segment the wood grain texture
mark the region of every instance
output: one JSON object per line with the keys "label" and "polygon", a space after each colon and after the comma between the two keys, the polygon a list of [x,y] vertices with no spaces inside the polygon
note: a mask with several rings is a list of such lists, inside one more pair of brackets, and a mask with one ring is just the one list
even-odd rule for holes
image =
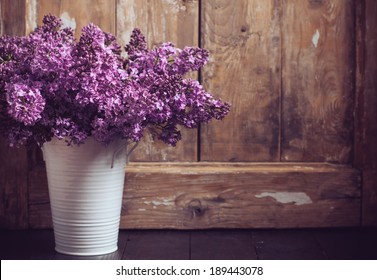
{"label": "wood grain texture", "polygon": [[[115,34],[116,16],[116,7],[115,0],[79,0],[81,1],[73,0],[27,0],[28,5],[26,10],[28,22],[27,28],[31,30],[26,30],[30,32],[37,24],[41,26],[44,15],[51,14],[61,18],[66,26],[75,27],[76,31],[75,35],[78,39],[82,27],[90,23],[93,23],[97,25],[105,31]],[[32,21],[38,21],[36,23]]]}
{"label": "wood grain texture", "polygon": [[238,164],[228,165],[219,163],[216,168],[211,164],[183,164],[160,165],[156,164],[130,165],[126,174],[126,179],[121,224],[122,228],[174,228],[179,229],[202,228],[242,228],[265,227],[299,227],[354,226],[359,225],[360,219],[360,174],[355,170],[347,167],[327,165],[252,164]]}
{"label": "wood grain texture", "polygon": [[222,122],[213,122],[207,125],[203,125],[201,131],[201,161],[279,161],[280,83],[280,31],[279,20],[280,6],[278,1],[239,0],[235,1],[217,0],[202,1],[202,23],[201,30],[202,46],[210,51],[210,61],[204,68],[202,77],[205,88],[214,94],[231,103],[232,107],[229,115]]}
{"label": "wood grain texture", "polygon": [[363,140],[362,145],[363,151],[363,162],[362,166],[363,170],[363,224],[367,226],[377,226],[377,145],[376,147],[377,139],[377,79],[377,31],[375,27],[377,24],[377,2],[372,0],[365,0],[365,54],[363,100]]}
{"label": "wood grain texture", "polygon": [[284,0],[282,18],[282,125],[282,161],[308,161],[350,163],[352,159],[353,129],[354,55],[354,1],[337,0],[307,1],[296,0],[288,1]]}
{"label": "wood grain texture", "polygon": [[[170,228],[174,229],[229,228],[329,227],[342,226],[357,226],[360,222],[360,175],[357,170],[344,166],[321,164],[238,164],[172,163],[168,164],[148,163],[138,164],[133,162],[127,168],[121,220],[121,228],[155,229]],[[47,186],[37,183],[46,180],[45,172],[35,169],[35,177],[30,177],[30,187],[39,189],[30,200],[30,226],[34,228],[47,228],[52,226],[49,208]]]}
{"label": "wood grain texture", "polygon": [[6,34],[16,36],[21,36],[25,34],[25,1],[21,0],[1,0],[1,30],[2,34]]}
{"label": "wood grain texture", "polygon": [[[188,1],[180,0],[154,1],[144,0],[119,0],[117,3],[117,35],[123,46],[128,43],[132,31],[136,26],[145,34],[149,48],[155,47],[163,42],[170,41],[176,46],[180,48],[187,46],[198,46],[198,18],[199,0],[193,0]],[[182,141],[179,142],[176,147],[172,147],[153,137],[152,134],[146,131],[144,137],[131,157],[131,161],[197,161],[197,129],[182,129]],[[191,78],[197,78],[197,73],[192,73]]]}

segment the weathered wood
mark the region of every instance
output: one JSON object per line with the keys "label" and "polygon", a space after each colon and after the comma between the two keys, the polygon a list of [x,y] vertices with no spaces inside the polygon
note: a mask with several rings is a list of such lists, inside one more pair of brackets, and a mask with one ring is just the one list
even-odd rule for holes
{"label": "weathered wood", "polygon": [[0,33],[15,36],[21,36],[25,35],[25,0],[1,0],[1,28]]}
{"label": "weathered wood", "polygon": [[[27,160],[27,152],[25,148],[9,148],[6,139],[0,137],[0,228],[26,228],[28,224],[27,191],[27,171],[28,167]],[[15,36],[22,36],[25,32],[25,22],[24,18],[25,10],[25,6],[24,1],[18,0],[5,0],[1,2],[1,35],[5,34]]]}
{"label": "weathered wood", "polygon": [[309,161],[351,163],[353,150],[353,115],[354,83],[354,2],[340,0],[318,1],[284,0],[282,16],[282,134],[282,161]]}
{"label": "weathered wood", "polygon": [[[133,0],[119,0],[117,3],[117,35],[123,45],[128,43],[132,31],[136,26],[140,29],[146,37],[148,45],[151,48],[163,42],[170,41],[176,46],[180,48],[187,46],[198,46],[198,16],[199,0],[185,1],[173,1],[175,0],[163,1]],[[197,135],[198,131],[195,129],[182,129],[182,140],[174,147],[168,146],[154,137],[146,130],[145,135],[132,156],[131,161],[197,161]],[[197,74],[193,72],[192,78],[196,78]]]}
{"label": "weathered wood", "polygon": [[175,228],[179,229],[202,228],[243,228],[266,227],[313,227],[336,226],[357,226],[360,222],[360,176],[359,172],[351,168],[343,166],[316,164],[218,164],[216,168],[211,164],[145,164],[141,165],[131,164],[127,170],[121,224],[121,228]]}
{"label": "weathered wood", "polygon": [[364,71],[363,89],[361,88],[363,94],[360,103],[362,102],[362,130],[363,139],[360,145],[362,149],[362,162],[361,166],[363,170],[363,188],[362,207],[363,225],[370,226],[377,226],[377,137],[377,75],[377,31],[375,27],[377,24],[377,2],[372,0],[365,0],[365,9],[361,15],[365,19],[364,42],[364,60],[359,61]]}
{"label": "weathered wood", "polygon": [[221,122],[212,122],[211,124],[202,126],[200,137],[201,160],[210,161],[278,161],[280,156],[279,150],[280,100],[280,61],[280,27],[279,22],[280,6],[279,1],[240,0],[236,1],[218,0],[202,1],[202,8],[201,45],[210,51],[210,62],[202,69],[203,84],[207,90],[232,104],[231,113]]}
{"label": "weathered wood", "polygon": [[[219,163],[215,165],[200,163],[173,163],[169,164],[147,163],[140,164],[132,163],[127,168],[121,220],[121,228],[167,228],[182,229],[205,228],[311,227],[356,226],[360,224],[360,175],[357,170],[344,166],[321,164],[235,164]],[[35,169],[35,176],[30,177],[30,185],[35,195],[30,197],[30,226],[36,228],[52,226],[48,200],[48,191],[45,183],[37,183],[46,180],[46,175],[43,169]]]}
{"label": "weathered wood", "polygon": [[42,20],[45,15],[50,14],[62,18],[64,25],[77,29],[76,30],[75,36],[79,38],[82,27],[90,23],[94,23],[100,27],[105,31],[115,34],[116,16],[116,7],[115,0],[79,0],[81,1],[73,0],[29,0],[27,8],[27,17],[28,21],[27,28],[27,32],[31,31],[38,25],[42,24]]}

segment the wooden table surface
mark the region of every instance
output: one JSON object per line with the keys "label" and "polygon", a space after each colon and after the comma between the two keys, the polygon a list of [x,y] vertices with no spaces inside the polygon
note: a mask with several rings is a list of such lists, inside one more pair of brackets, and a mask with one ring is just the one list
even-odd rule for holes
{"label": "wooden table surface", "polygon": [[258,259],[265,260],[299,260],[346,259],[351,260],[368,259],[377,260],[377,228],[337,228],[335,229],[281,229],[219,230],[187,230],[183,231],[173,230],[121,230],[119,235],[118,250],[111,254],[92,257],[78,257],[55,253],[54,248],[54,238],[52,230],[0,230],[0,259],[40,259],[44,260],[53,259],[102,259],[177,260],[194,260],[247,259],[254,260]]}

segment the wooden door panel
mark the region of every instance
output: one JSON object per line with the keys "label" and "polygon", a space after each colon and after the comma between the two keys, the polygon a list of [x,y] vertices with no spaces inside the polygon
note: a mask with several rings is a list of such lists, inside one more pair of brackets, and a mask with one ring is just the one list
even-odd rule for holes
{"label": "wooden door panel", "polygon": [[49,13],[62,18],[65,25],[76,29],[75,37],[79,39],[81,28],[90,23],[93,23],[101,27],[104,31],[108,32],[115,33],[115,25],[116,21],[115,12],[115,0],[104,1],[100,0],[66,0],[62,1],[58,0],[36,0],[27,2],[27,19],[28,19],[26,32],[29,33],[38,25],[42,24],[43,17]]}
{"label": "wooden door panel", "polygon": [[353,150],[353,132],[354,84],[355,50],[354,45],[354,15],[355,5],[353,1],[334,0],[330,1],[316,1],[284,0],[281,23],[282,33],[282,141],[282,161],[328,162],[351,163]]}
{"label": "wooden door panel", "polygon": [[213,122],[207,125],[202,125],[200,133],[200,160],[205,161],[279,161],[280,89],[280,29],[279,20],[280,6],[277,1],[271,0],[262,1],[256,0],[219,1],[209,0],[202,2],[202,15],[201,30],[202,46],[210,51],[210,61],[202,70],[202,80],[205,88],[232,104],[231,113],[221,122]]}
{"label": "wooden door panel", "polygon": [[[198,46],[198,25],[199,3],[197,0],[193,1],[159,1],[137,0],[119,0],[117,3],[117,36],[122,44],[125,45],[129,42],[130,35],[133,29],[138,26],[146,37],[149,48],[153,48],[163,42],[171,41],[175,46],[181,48],[188,46]],[[163,161],[197,161],[197,147],[198,129],[186,129],[182,128],[182,140],[174,147],[168,146],[157,139],[154,139],[153,135],[146,130],[144,136],[131,158],[132,161],[160,162]],[[197,79],[197,72],[191,74],[191,78]]]}

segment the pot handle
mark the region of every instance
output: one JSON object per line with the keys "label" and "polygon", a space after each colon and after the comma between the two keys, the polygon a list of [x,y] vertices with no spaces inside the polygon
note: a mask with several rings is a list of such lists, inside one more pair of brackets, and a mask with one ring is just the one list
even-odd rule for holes
{"label": "pot handle", "polygon": [[114,164],[115,158],[122,150],[126,149],[126,164],[128,164],[130,156],[137,146],[138,146],[139,142],[136,142],[131,148],[128,152],[128,147],[130,143],[125,143],[127,144],[123,145],[113,153],[112,161],[111,166],[112,169]]}

